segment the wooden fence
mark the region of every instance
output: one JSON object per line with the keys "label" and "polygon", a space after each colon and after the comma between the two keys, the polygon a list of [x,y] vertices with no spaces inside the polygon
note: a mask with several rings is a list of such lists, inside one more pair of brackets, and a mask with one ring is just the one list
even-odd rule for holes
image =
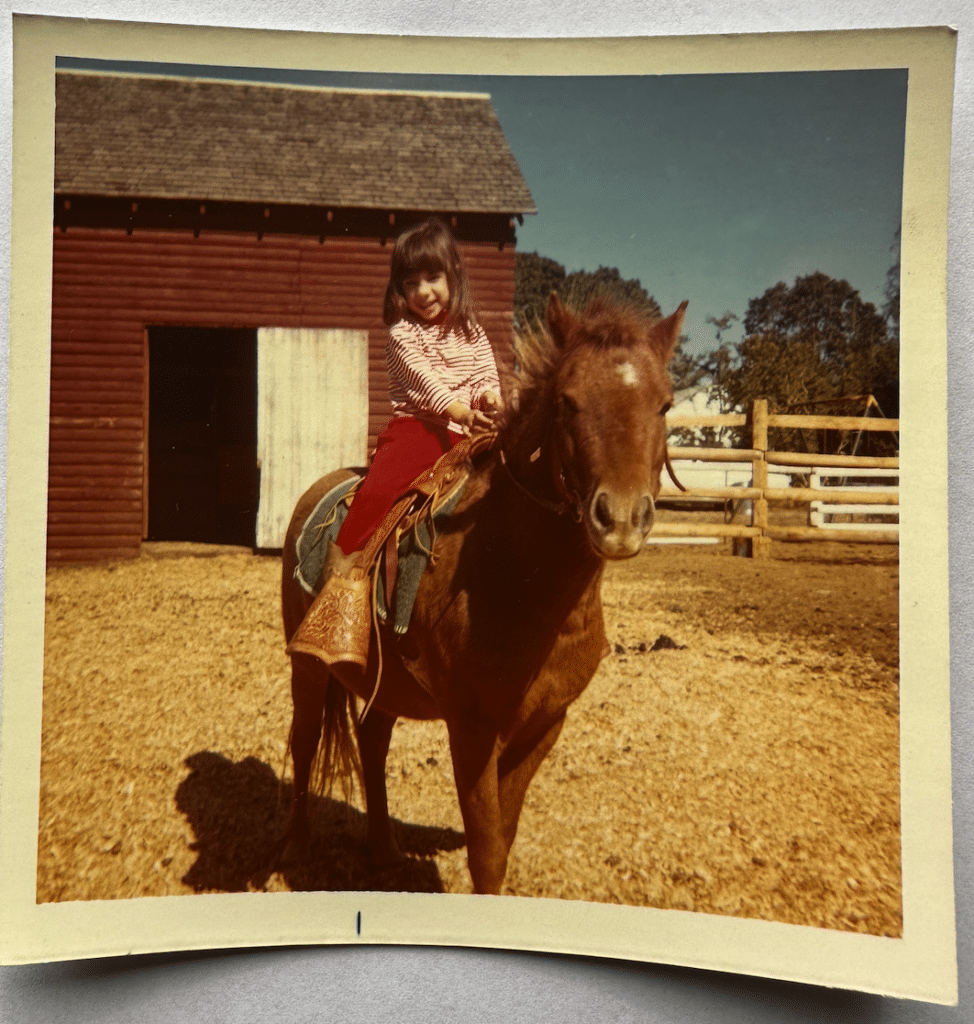
{"label": "wooden fence", "polygon": [[[660,499],[717,499],[733,503],[750,502],[750,522],[657,522],[652,535],[659,538],[727,538],[744,541],[752,557],[768,557],[771,540],[804,542],[843,541],[878,544],[898,542],[898,531],[889,524],[858,523],[847,525],[830,523],[827,530],[810,514],[813,507],[828,513],[821,503],[862,510],[869,508],[888,512],[898,504],[898,487],[868,487],[822,486],[822,477],[831,479],[873,475],[868,471],[885,471],[888,476],[898,478],[899,458],[769,451],[768,434],[772,427],[822,430],[899,432],[898,419],[811,415],[769,414],[767,400],[756,400],[750,416],[744,413],[719,415],[671,415],[666,418],[668,429],[704,427],[751,427],[751,448],[670,447],[670,459],[719,464],[750,463],[750,485],[715,487],[689,487],[684,493],[664,480]],[[810,511],[806,526],[786,526],[769,523],[768,511],[771,504],[808,504]],[[814,486],[769,486],[769,467],[796,475],[807,475]]]}

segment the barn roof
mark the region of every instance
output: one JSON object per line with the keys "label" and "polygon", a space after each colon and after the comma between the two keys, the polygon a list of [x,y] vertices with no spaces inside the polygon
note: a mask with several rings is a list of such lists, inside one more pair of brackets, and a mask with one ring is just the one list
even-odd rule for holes
{"label": "barn roof", "polygon": [[62,194],[294,204],[397,210],[418,210],[513,214],[536,212],[535,204],[506,140],[488,95],[365,91],[83,72],[59,72],[56,77],[55,192]]}

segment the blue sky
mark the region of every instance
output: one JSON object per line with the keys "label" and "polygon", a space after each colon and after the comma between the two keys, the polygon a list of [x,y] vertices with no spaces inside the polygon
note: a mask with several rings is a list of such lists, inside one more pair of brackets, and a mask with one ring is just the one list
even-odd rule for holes
{"label": "blue sky", "polygon": [[[330,73],[238,68],[183,67],[184,74],[360,88],[488,92],[539,210],[518,229],[518,250],[546,255],[573,270],[616,266],[625,278],[638,278],[667,314],[686,297],[691,301],[685,325],[691,353],[714,346],[714,329],[705,319],[730,311],[743,319],[748,302],[775,284],[817,271],[848,281],[879,308],[900,222],[907,83],[906,70],[674,76],[520,77]],[[180,71],[175,65],[111,64],[63,60],[58,66],[94,66],[163,73]],[[725,340],[740,340],[740,328],[725,333]]]}

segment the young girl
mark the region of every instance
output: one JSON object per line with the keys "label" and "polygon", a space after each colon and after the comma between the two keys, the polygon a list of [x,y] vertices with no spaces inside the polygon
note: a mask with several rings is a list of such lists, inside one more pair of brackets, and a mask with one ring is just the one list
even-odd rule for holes
{"label": "young girl", "polygon": [[356,495],[336,542],[346,556],[360,549],[402,492],[465,434],[489,429],[501,409],[500,388],[496,363],[487,337],[475,319],[466,269],[450,232],[439,219],[433,218],[401,235],[394,246],[384,306],[384,321],[391,329],[386,351],[393,416],[387,428],[379,437],[373,462]]}

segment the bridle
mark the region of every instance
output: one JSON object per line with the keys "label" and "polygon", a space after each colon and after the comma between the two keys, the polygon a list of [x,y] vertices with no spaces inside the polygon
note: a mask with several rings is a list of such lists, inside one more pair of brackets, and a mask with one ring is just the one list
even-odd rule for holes
{"label": "bridle", "polygon": [[[564,500],[557,502],[551,501],[535,493],[516,477],[503,449],[498,447],[500,461],[509,479],[519,490],[536,504],[550,512],[560,516],[571,510],[576,521],[581,523],[583,516],[583,503],[578,494],[569,488],[560,464],[554,467],[557,471],[554,475],[554,485]],[[686,487],[677,478],[670,459],[668,448],[664,452],[664,464],[668,474],[677,488],[682,491],[686,491]],[[553,425],[550,425],[543,445],[538,447],[532,458],[533,462],[539,457],[543,448],[549,443]]]}
{"label": "bridle", "polygon": [[582,516],[580,499],[568,491],[563,475],[559,469],[558,477],[562,486],[558,489],[565,495],[565,500],[558,502],[553,502],[536,494],[518,479],[514,474],[502,448],[499,449],[500,461],[512,483],[525,495],[539,506],[556,515],[562,515],[572,509],[576,521],[581,522]]}

